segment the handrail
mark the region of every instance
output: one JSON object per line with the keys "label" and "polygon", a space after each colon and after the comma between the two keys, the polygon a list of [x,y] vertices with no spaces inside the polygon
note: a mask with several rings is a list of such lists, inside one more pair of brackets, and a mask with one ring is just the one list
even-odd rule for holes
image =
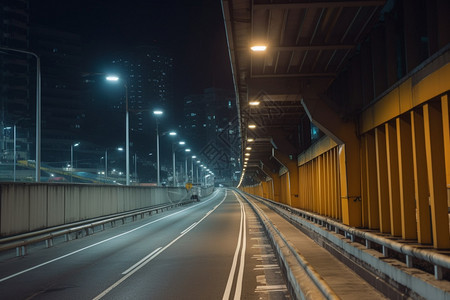
{"label": "handrail", "polygon": [[237,192],[251,205],[253,209],[257,214],[263,222],[268,232],[270,231],[268,225],[273,230],[289,250],[291,255],[293,255],[298,263],[305,271],[321,293],[325,296],[326,299],[339,299],[339,297],[331,288],[327,283],[321,276],[307,261],[283,235],[273,223],[261,209],[248,200],[247,195],[245,195],[239,190],[234,190]]}
{"label": "handrail", "polygon": [[0,239],[0,252],[10,250],[16,248],[16,256],[22,256],[26,254],[26,246],[39,242],[46,241],[46,248],[53,246],[53,238],[65,235],[65,239],[66,241],[70,240],[69,235],[73,233],[79,232],[84,230],[87,236],[94,233],[94,228],[100,226],[102,231],[106,223],[115,224],[116,221],[121,220],[123,224],[126,219],[132,217],[134,221],[136,216],[141,215],[142,219],[146,213],[150,214],[155,211],[157,213],[164,210],[193,202],[192,200],[185,201],[164,205],[148,207],[144,209],[123,213],[117,214],[112,217],[104,218],[100,220],[96,219],[92,219],[84,221],[46,229],[34,232],[28,233],[2,239]]}
{"label": "handrail", "polygon": [[323,224],[328,224],[335,228],[337,234],[339,229],[344,232],[345,237],[349,236],[352,242],[353,242],[356,236],[366,241],[366,248],[370,248],[370,242],[373,242],[382,246],[383,253],[387,255],[387,249],[400,253],[406,256],[406,264],[408,268],[412,267],[412,257],[434,265],[434,275],[437,280],[443,280],[443,275],[442,268],[450,269],[450,256],[428,250],[421,249],[395,241],[381,237],[373,233],[363,231],[340,223],[332,219],[299,209],[261,197],[253,195],[251,196],[263,201],[268,202],[285,210],[305,218],[311,219],[313,223],[318,223],[320,220],[321,225],[329,228]]}

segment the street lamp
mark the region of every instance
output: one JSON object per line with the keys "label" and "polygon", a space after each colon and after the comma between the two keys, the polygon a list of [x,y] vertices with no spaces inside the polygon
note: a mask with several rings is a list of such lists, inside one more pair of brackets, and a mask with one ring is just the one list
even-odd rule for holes
{"label": "street lamp", "polygon": [[[172,143],[172,151],[173,169],[173,186],[176,187],[176,162],[175,153],[177,149],[175,147],[176,143]],[[182,146],[186,144],[185,143],[184,141],[180,141],[179,140],[178,145]]]}
{"label": "street lamp", "polygon": [[192,149],[186,148],[188,149],[185,149],[186,154],[185,159],[185,174],[186,182],[190,181],[189,180],[188,173],[187,168],[188,170],[187,160],[188,158],[187,153],[192,151],[190,150]]}
{"label": "street lamp", "polygon": [[[130,183],[130,162],[129,157],[130,159],[129,148],[129,117],[128,96],[128,88],[126,83],[124,83],[125,92],[126,110],[126,121],[125,119],[126,125],[126,146],[125,144],[126,152],[126,185],[128,186]],[[108,75],[106,78],[107,81],[113,82],[117,82],[119,81],[119,77],[114,75]]]}
{"label": "street lamp", "polygon": [[73,153],[74,147],[77,147],[81,144],[78,142],[74,144],[71,144],[71,156],[70,173],[70,179],[72,183],[73,180]]}
{"label": "street lamp", "polygon": [[194,176],[193,176],[194,174],[193,169],[193,165],[194,159],[198,158],[194,155],[191,157],[191,172],[190,170],[191,181],[194,182]]}
{"label": "street lamp", "polygon": [[35,171],[36,175],[35,176],[35,181],[40,182],[41,157],[41,79],[40,60],[39,56],[33,52],[5,47],[0,47],[0,50],[22,53],[34,56],[36,59],[36,101],[36,146]]}
{"label": "street lamp", "polygon": [[[108,148],[106,148],[105,151],[105,157],[104,155],[105,163],[105,183],[107,182],[108,166]],[[121,147],[117,147],[116,150],[119,151],[123,151],[123,148]]]}
{"label": "street lamp", "polygon": [[154,110],[153,113],[156,119],[156,124],[157,142],[157,186],[160,186],[160,157],[159,140],[159,121],[158,117],[164,114],[162,110]]}

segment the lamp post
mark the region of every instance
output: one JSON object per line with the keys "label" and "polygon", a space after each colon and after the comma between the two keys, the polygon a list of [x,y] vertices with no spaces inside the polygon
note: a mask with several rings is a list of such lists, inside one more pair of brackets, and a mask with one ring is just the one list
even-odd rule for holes
{"label": "lamp post", "polygon": [[[172,150],[173,170],[174,176],[173,181],[173,185],[176,186],[176,161],[175,154],[176,150],[175,147],[175,143],[172,143]],[[183,141],[179,141],[178,144],[182,146],[183,145],[185,145],[185,142]]]}
{"label": "lamp post", "polygon": [[191,157],[191,169],[190,174],[191,178],[191,182],[194,182],[194,178],[193,174],[194,176],[193,169],[193,162],[196,157],[195,155]]}
{"label": "lamp post", "polygon": [[160,186],[160,160],[159,134],[159,121],[158,117],[162,115],[164,111],[160,110],[154,110],[153,113],[155,115],[156,119],[156,126],[157,140],[156,138],[157,146],[157,186]]}
{"label": "lamp post", "polygon": [[79,146],[80,143],[78,142],[74,144],[71,144],[71,160],[70,169],[71,167],[70,172],[70,179],[72,183],[73,180],[73,155],[74,149],[72,148]]}
{"label": "lamp post", "polygon": [[2,50],[26,54],[31,55],[36,58],[36,101],[36,147],[35,170],[36,168],[35,175],[35,181],[40,182],[41,157],[41,78],[40,61],[40,57],[36,53],[28,51],[18,49],[14,49],[6,47],[0,47],[0,50]]}
{"label": "lamp post", "polygon": [[[129,136],[129,116],[128,95],[128,87],[126,83],[124,83],[125,94],[126,110],[126,116],[125,120],[126,126],[126,146],[125,144],[126,152],[126,186],[130,185],[130,165]],[[115,82],[119,81],[119,77],[111,75],[106,77],[107,82],[108,81]]]}
{"label": "lamp post", "polygon": [[185,150],[186,154],[185,159],[185,174],[186,182],[190,181],[189,180],[188,173],[188,170],[187,172],[188,168],[187,161],[188,157],[187,153],[191,151],[192,150],[188,148],[186,149]]}

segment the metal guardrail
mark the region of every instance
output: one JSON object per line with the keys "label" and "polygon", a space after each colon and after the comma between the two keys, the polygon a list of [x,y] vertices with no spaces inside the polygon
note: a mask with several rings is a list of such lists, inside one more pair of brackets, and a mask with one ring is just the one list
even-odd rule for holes
{"label": "metal guardrail", "polygon": [[27,252],[27,246],[37,243],[45,241],[47,248],[52,247],[54,238],[64,236],[64,241],[68,241],[71,240],[71,235],[84,232],[86,235],[90,235],[94,233],[96,227],[100,227],[101,231],[105,230],[105,224],[110,223],[113,228],[119,220],[124,224],[126,219],[131,218],[134,222],[139,215],[143,219],[146,214],[150,215],[154,212],[157,213],[175,207],[191,203],[191,200],[175,203],[165,205],[149,207],[131,212],[122,213],[106,218],[98,218],[51,228],[10,237],[0,239],[0,252],[2,252],[16,248],[16,256],[24,256]]}
{"label": "metal guardrail", "polygon": [[284,210],[297,215],[309,221],[322,226],[331,231],[333,231],[338,234],[342,234],[345,238],[349,238],[351,242],[355,242],[356,238],[357,237],[364,241],[366,248],[377,250],[372,247],[372,243],[379,244],[382,248],[382,254],[387,257],[390,250],[401,254],[406,257],[406,265],[409,269],[413,267],[413,258],[426,262],[434,266],[434,277],[438,280],[443,280],[443,268],[450,269],[450,256],[428,250],[422,249],[405,244],[399,242],[384,238],[373,233],[363,231],[340,223],[332,219],[301,210],[296,208],[261,197],[251,195],[253,198],[267,202]]}
{"label": "metal guardrail", "polygon": [[[334,292],[324,279],[320,275],[295,248],[282,234],[261,209],[248,200],[247,196],[253,197],[253,195],[244,194],[241,190],[234,190],[237,192],[246,200],[260,218],[273,242],[277,244],[276,240],[283,243],[289,251],[289,254],[293,256],[299,265],[304,270],[318,290],[325,298],[331,300],[340,299],[338,295]],[[314,299],[314,292],[310,290],[302,291],[306,288],[303,283],[298,282],[298,278],[292,278],[290,284],[294,290],[297,298]],[[294,266],[286,266],[286,268],[290,269]],[[292,270],[287,273],[293,273]],[[298,286],[298,290],[294,288]],[[276,236],[273,236],[275,232]],[[279,255],[283,255],[281,252]]]}

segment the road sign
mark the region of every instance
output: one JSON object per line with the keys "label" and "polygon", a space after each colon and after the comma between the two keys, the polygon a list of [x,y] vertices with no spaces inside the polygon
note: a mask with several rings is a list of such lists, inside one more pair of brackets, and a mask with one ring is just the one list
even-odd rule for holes
{"label": "road sign", "polygon": [[186,187],[187,190],[190,190],[192,187],[193,186],[192,183],[186,183],[185,187]]}

